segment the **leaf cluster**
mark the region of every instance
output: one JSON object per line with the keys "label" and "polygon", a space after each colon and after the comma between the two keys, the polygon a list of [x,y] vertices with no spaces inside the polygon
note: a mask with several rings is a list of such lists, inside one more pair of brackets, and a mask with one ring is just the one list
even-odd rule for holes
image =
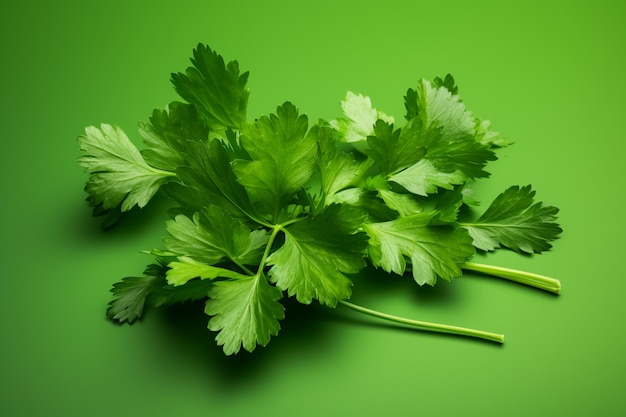
{"label": "leaf cluster", "polygon": [[374,108],[369,97],[349,92],[341,104],[343,115],[335,120],[311,122],[289,101],[278,106],[275,112],[251,121],[247,120],[248,72],[241,73],[237,61],[228,62],[202,43],[193,52],[192,65],[183,72],[172,74],[171,80],[181,99],[153,112],[149,120],[138,125],[145,147],[140,151],[120,128],[106,124],[88,127],[78,141],[83,154],[79,161],[89,175],[86,190],[95,214],[125,212],[136,206],[143,208],[158,191],[167,194],[173,204],[162,249],[149,251],[156,259],[141,276],[125,278],[114,286],[108,316],[120,322],[132,322],[140,317],[147,303],[155,306],[205,298],[209,329],[217,332],[216,340],[227,355],[265,345],[278,333],[285,310],[279,300],[291,295],[304,305],[315,301],[332,308],[350,297],[354,276],[369,263],[387,272],[402,275],[409,271],[418,285],[434,285],[438,279],[451,280],[462,275],[462,267],[477,250],[488,251],[501,247],[528,253],[546,250],[561,231],[555,222],[557,209],[535,201],[531,187],[512,187],[501,193],[478,219],[460,223],[458,214],[470,204],[465,196],[474,179],[487,177],[486,164],[496,159],[496,149],[511,143],[490,129],[489,122],[475,118],[460,99],[455,81],[450,75],[430,81],[422,79],[405,94],[406,121],[399,127],[393,118]]}

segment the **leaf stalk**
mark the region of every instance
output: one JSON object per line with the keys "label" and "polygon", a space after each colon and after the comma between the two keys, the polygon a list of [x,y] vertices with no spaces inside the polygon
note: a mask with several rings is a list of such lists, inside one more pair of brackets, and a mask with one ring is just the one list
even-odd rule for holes
{"label": "leaf stalk", "polygon": [[560,281],[557,279],[537,274],[524,271],[501,267],[477,263],[471,262],[466,262],[461,265],[461,268],[467,270],[481,273],[496,277],[505,279],[533,287],[557,294],[560,294],[561,286]]}
{"label": "leaf stalk", "polygon": [[470,337],[477,338],[499,343],[504,343],[504,335],[495,333],[461,327],[435,323],[414,320],[391,315],[371,309],[345,301],[340,300],[339,303],[353,310],[381,319],[405,325],[417,330],[444,333],[452,334]]}

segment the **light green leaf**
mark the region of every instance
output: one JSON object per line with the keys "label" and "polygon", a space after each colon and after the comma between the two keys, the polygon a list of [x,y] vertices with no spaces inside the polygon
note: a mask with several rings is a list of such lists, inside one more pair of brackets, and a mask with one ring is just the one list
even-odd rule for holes
{"label": "light green leaf", "polygon": [[425,129],[440,127],[444,136],[453,139],[460,138],[468,136],[473,137],[475,132],[475,122],[470,112],[466,110],[464,103],[460,101],[459,96],[453,94],[443,85],[439,87],[433,86],[427,79],[421,79],[418,83],[416,91],[417,97],[418,117],[420,118]]}
{"label": "light green leaf", "polygon": [[85,134],[79,137],[79,145],[83,155],[78,159],[78,163],[90,174],[85,190],[90,194],[89,200],[92,205],[108,209],[120,206],[121,211],[128,211],[134,206],[144,207],[167,179],[175,175],[171,172],[165,171],[154,168],[147,164],[139,151],[120,128],[107,124],[102,124],[99,128],[92,126],[85,128]]}
{"label": "light green leaf", "polygon": [[423,208],[413,195],[396,193],[388,189],[378,189],[378,194],[388,207],[398,212],[401,217],[405,217],[422,212]]}
{"label": "light green leaf", "polygon": [[389,177],[389,180],[395,182],[414,194],[426,196],[437,192],[438,188],[453,189],[453,185],[463,184],[468,178],[460,171],[445,172],[436,168],[434,164],[427,159],[422,159],[421,161],[402,171]]}
{"label": "light green leaf", "polygon": [[394,118],[385,114],[385,113],[374,108],[369,97],[348,91],[341,105],[345,117],[334,120],[330,122],[331,126],[340,132],[344,141],[356,145],[358,149],[361,146],[357,143],[361,142],[364,144],[368,137],[374,133],[374,126],[378,120],[382,120],[390,124],[394,123]]}
{"label": "light green leaf", "polygon": [[365,216],[362,211],[349,206],[331,205],[326,208],[317,216],[307,218],[286,228],[284,244],[267,259],[267,265],[273,265],[269,273],[272,281],[282,290],[287,290],[290,296],[295,295],[298,301],[304,304],[310,304],[313,298],[323,304],[334,307],[338,301],[349,298],[351,291],[351,280],[343,274],[354,274],[365,266],[364,256],[367,245],[367,238],[363,232],[356,232]]}
{"label": "light green leaf", "polygon": [[426,150],[423,157],[428,163],[419,161],[420,165],[411,167],[419,175],[423,170],[435,177],[431,179],[413,178],[411,171],[395,178],[416,189],[418,194],[423,195],[435,192],[438,186],[449,189],[470,179],[489,176],[484,167],[488,161],[496,159],[490,144],[482,143],[477,137],[476,122],[457,95],[453,94],[456,90],[452,77],[443,80],[438,79],[439,86],[433,85],[429,81],[422,79],[415,90],[410,90],[405,98],[408,114],[411,118],[403,130],[405,136],[417,138],[413,141]]}
{"label": "light green leaf", "polygon": [[280,329],[279,320],[284,319],[284,307],[278,302],[282,297],[281,292],[276,288],[268,284],[264,276],[258,275],[245,279],[218,281],[214,283],[209,292],[209,299],[206,303],[205,310],[207,315],[213,316],[209,321],[208,326],[210,330],[219,332],[216,338],[217,344],[223,346],[223,350],[226,355],[237,354],[242,347],[251,353],[257,345],[265,346],[269,343],[271,336],[277,335]]}
{"label": "light green leaf", "polygon": [[177,261],[173,261],[168,264],[169,269],[167,270],[166,275],[168,285],[179,286],[187,283],[191,280],[196,278],[205,279],[228,278],[235,279],[242,279],[248,276],[240,274],[232,270],[224,268],[212,266],[185,256],[180,256]]}
{"label": "light green leaf", "polygon": [[444,224],[432,224],[433,213],[419,213],[413,215],[379,223],[366,223],[362,226],[370,237],[370,258],[374,265],[381,267],[386,271],[402,275],[406,269],[406,259],[410,260],[414,279],[420,285],[428,284],[434,285],[438,276],[448,281],[461,275],[459,264],[467,260],[474,252],[470,238],[464,229]]}
{"label": "light green leaf", "polygon": [[489,147],[505,147],[513,144],[513,141],[504,137],[498,132],[491,130],[491,123],[489,120],[485,120],[475,119],[476,140],[482,144]]}

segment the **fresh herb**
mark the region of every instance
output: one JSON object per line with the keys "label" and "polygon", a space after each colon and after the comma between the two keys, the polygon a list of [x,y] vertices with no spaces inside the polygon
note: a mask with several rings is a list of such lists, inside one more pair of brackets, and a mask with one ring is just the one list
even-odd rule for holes
{"label": "fresh herb", "polygon": [[469,207],[475,204],[469,192],[474,180],[487,177],[486,164],[496,158],[496,149],[511,143],[491,129],[488,121],[475,119],[459,98],[455,80],[450,75],[430,81],[422,79],[405,95],[406,119],[402,125],[372,106],[370,98],[349,92],[341,103],[343,115],[335,120],[312,123],[289,101],[279,106],[274,114],[247,121],[248,73],[241,73],[237,61],[226,63],[220,55],[201,43],[193,52],[192,65],[183,73],[173,74],[171,80],[183,100],[154,111],[148,122],[141,123],[138,130],[147,147],[139,151],[120,128],[106,124],[87,128],[78,141],[83,155],[79,161],[89,175],[86,190],[95,215],[106,215],[105,226],[111,226],[121,213],[146,205],[157,192],[164,193],[174,202],[162,249],[148,251],[155,259],[142,276],[125,278],[113,286],[108,315],[113,320],[130,323],[141,317],[146,305],[157,306],[205,298],[209,329],[217,332],[216,341],[228,355],[266,345],[279,331],[284,309],[280,299],[292,296],[305,305],[315,301],[330,308],[341,305],[363,313],[424,330],[459,334],[502,342],[503,335],[395,317],[348,302],[355,275],[369,264],[391,274],[412,276],[417,285],[435,285],[438,279],[449,281],[462,275],[464,269],[489,274],[558,293],[561,285],[553,278],[471,262],[473,254],[503,247],[526,254],[548,250],[561,231],[556,222],[557,208],[535,201],[535,193],[530,186],[513,186],[501,193],[477,219],[472,219]]}

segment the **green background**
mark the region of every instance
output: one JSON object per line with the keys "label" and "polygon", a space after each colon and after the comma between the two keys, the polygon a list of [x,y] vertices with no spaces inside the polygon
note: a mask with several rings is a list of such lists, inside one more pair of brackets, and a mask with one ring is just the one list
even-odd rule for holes
{"label": "green background", "polygon": [[[315,2],[186,1],[168,2],[113,0],[105,2],[6,2],[0,15],[1,226],[0,357],[0,416],[170,416],[174,415],[265,416],[617,416],[626,413],[625,308],[626,281],[623,274],[624,190],[625,3],[620,1],[460,2],[455,1]],[[511,184],[533,184],[539,199],[561,208],[560,221],[565,231],[551,252],[529,258],[503,251],[479,261],[557,276],[564,286],[559,297],[503,281],[472,275],[431,288],[416,288],[410,280],[378,275],[357,279],[354,300],[392,314],[506,333],[504,346],[454,337],[400,330],[347,311],[298,306],[289,301],[281,334],[256,352],[226,358],[214,344],[200,304],[149,312],[141,323],[119,327],[104,319],[111,284],[125,276],[139,274],[151,259],[139,251],[161,246],[165,203],[159,202],[104,234],[86,204],[76,139],[85,126],[105,122],[119,125],[135,139],[137,122],[175,98],[168,74],[184,69],[197,42],[207,43],[251,73],[249,118],[269,113],[288,99],[314,120],[339,116],[339,103],[348,89],[370,95],[375,106],[401,120],[403,94],[422,77],[430,78],[450,72],[455,75],[468,108],[516,142],[489,167],[492,177],[477,184],[477,193],[487,201]]]}

